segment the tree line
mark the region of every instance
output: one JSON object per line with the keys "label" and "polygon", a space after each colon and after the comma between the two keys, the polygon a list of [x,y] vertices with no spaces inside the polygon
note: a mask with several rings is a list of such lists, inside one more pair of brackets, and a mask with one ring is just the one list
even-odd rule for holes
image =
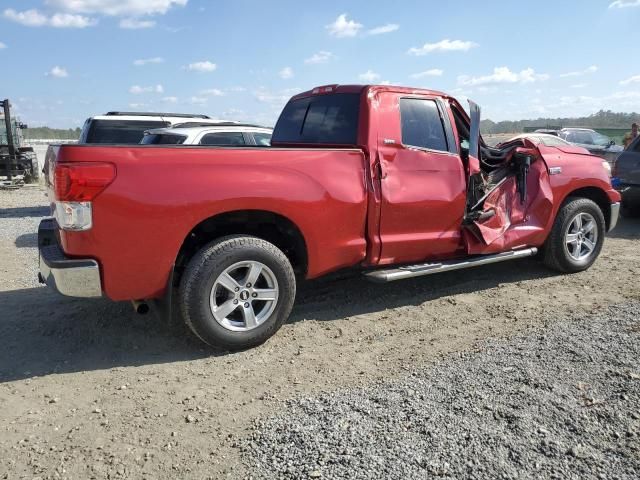
{"label": "tree line", "polygon": [[22,131],[25,139],[49,139],[72,140],[78,140],[81,132],[80,127],[73,129],[57,129],[46,127],[30,127]]}
{"label": "tree line", "polygon": [[495,122],[489,119],[481,121],[481,133],[486,134],[511,133],[518,133],[523,132],[526,127],[546,128],[575,126],[578,127],[601,128],[629,128],[633,122],[640,123],[640,113],[625,113],[615,112],[608,110],[601,110],[596,113],[588,116],[582,117],[541,118],[528,120],[508,121]]}
{"label": "tree line", "polygon": [[[481,132],[484,134],[517,133],[523,132],[526,127],[538,127],[536,128],[576,126],[595,128],[629,128],[632,123],[640,123],[640,113],[622,113],[609,110],[601,110],[596,113],[585,117],[542,118],[526,120],[495,122],[489,119],[481,121]],[[73,129],[55,129],[47,127],[34,127],[23,131],[26,139],[53,139],[78,140],[81,131],[80,127]]]}

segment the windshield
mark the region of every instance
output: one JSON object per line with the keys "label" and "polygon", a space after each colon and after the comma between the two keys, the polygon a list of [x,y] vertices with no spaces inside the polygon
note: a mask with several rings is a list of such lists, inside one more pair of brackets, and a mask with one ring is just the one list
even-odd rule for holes
{"label": "windshield", "polygon": [[147,130],[169,126],[169,122],[157,121],[116,120],[93,120],[90,125],[88,134],[86,139],[86,143],[91,144],[139,144],[144,136],[144,132]]}
{"label": "windshield", "polygon": [[569,130],[562,133],[562,137],[568,142],[586,145],[607,146],[610,144],[610,138],[594,131],[584,130]]}
{"label": "windshield", "polygon": [[187,137],[187,136],[172,134],[145,134],[140,143],[147,145],[170,145],[183,144]]}
{"label": "windshield", "polygon": [[602,134],[595,132],[592,133],[592,134],[594,142],[595,145],[604,146],[608,146],[611,142],[610,138]]}
{"label": "windshield", "polygon": [[306,97],[290,101],[285,107],[273,131],[272,143],[306,143],[344,145],[355,145],[357,140],[360,94],[356,93],[343,93]]}

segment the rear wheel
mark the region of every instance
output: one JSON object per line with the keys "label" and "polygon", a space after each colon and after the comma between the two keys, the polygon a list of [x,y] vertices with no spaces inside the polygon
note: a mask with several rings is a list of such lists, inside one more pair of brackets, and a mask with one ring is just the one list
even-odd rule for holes
{"label": "rear wheel", "polygon": [[234,236],[220,239],[208,244],[192,258],[182,278],[179,291],[179,302],[185,322],[198,337],[209,345],[235,350],[252,347],[262,343],[274,334],[289,316],[295,298],[296,286],[294,273],[290,263],[284,253],[272,244],[256,237]]}
{"label": "rear wheel", "polygon": [[602,248],[605,234],[605,224],[604,215],[596,203],[591,200],[583,198],[570,198],[561,208],[555,220],[554,225],[544,247],[543,261],[548,267],[562,272],[571,273],[586,270],[595,262]]}

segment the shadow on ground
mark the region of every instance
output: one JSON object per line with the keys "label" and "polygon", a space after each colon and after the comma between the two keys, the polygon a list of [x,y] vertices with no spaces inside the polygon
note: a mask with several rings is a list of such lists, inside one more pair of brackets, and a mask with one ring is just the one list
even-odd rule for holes
{"label": "shadow on ground", "polygon": [[[43,287],[0,292],[0,382],[29,378],[52,374],[107,369],[116,367],[160,364],[223,355],[227,353],[205,347],[181,326],[169,326],[152,314],[142,316],[136,315],[129,303],[113,303],[106,300],[73,299],[60,296]],[[404,306],[418,305],[450,295],[492,288],[499,284],[546,277],[554,275],[534,260],[523,260],[462,271],[447,273],[382,285],[368,282],[358,275],[333,277],[304,284],[299,290],[296,306],[289,321],[293,323],[305,320],[327,321]]]}
{"label": "shadow on ground", "polygon": [[4,208],[0,208],[0,218],[13,218],[36,217],[44,217],[49,216],[51,211],[48,206],[38,206],[36,207],[26,207]]}
{"label": "shadow on ground", "polygon": [[27,234],[23,234],[18,236],[15,241],[15,246],[18,248],[34,248],[38,246],[38,233],[29,233]]}
{"label": "shadow on ground", "polygon": [[615,229],[606,235],[613,238],[627,239],[631,240],[640,239],[640,217],[636,217],[632,218],[621,217]]}

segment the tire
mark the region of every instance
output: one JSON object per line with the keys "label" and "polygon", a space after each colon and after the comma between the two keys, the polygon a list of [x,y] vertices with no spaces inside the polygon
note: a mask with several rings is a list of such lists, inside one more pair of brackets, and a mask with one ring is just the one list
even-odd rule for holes
{"label": "tire", "polygon": [[[543,248],[543,263],[550,268],[565,273],[574,273],[588,269],[595,261],[599,255],[603,245],[605,234],[605,221],[603,213],[594,201],[584,198],[570,197],[561,208],[556,218],[550,234]],[[568,243],[569,239],[574,239],[568,234],[581,229],[576,229],[577,223],[574,223],[579,214],[582,220],[587,220],[587,226],[590,218],[594,223],[593,229],[588,232],[595,231],[596,236],[592,250],[587,254],[589,247],[586,241]],[[580,238],[588,238],[584,233]],[[585,256],[580,258],[583,251]]]}
{"label": "tire", "polygon": [[[190,261],[180,281],[178,301],[185,322],[195,335],[208,345],[230,350],[242,350],[259,345],[275,334],[289,316],[295,299],[296,283],[292,266],[284,253],[271,243],[255,237],[243,236],[228,236],[216,240],[203,247]],[[248,283],[252,271],[260,270],[254,285]],[[226,314],[230,308],[235,309]]]}

